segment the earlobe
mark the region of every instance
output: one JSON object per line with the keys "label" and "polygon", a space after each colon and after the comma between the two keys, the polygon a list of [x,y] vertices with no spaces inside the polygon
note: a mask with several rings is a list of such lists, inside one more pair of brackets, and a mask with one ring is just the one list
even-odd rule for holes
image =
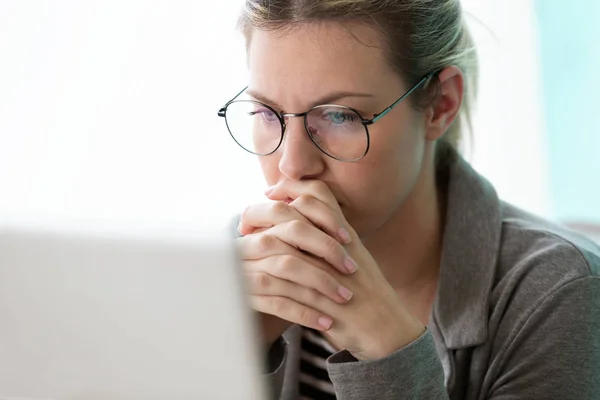
{"label": "earlobe", "polygon": [[462,103],[464,90],[464,77],[462,72],[457,66],[450,66],[442,70],[437,77],[440,87],[439,92],[430,109],[428,115],[427,140],[434,141],[440,139],[452,124],[457,117]]}

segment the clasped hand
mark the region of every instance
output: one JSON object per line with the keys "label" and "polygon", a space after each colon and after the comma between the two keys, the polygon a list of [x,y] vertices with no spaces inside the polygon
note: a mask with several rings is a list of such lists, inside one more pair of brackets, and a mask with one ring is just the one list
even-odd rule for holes
{"label": "clasped hand", "polygon": [[346,350],[359,360],[370,360],[385,357],[418,338],[424,331],[423,325],[407,311],[352,227],[348,224],[336,199],[327,186],[321,181],[286,181],[267,189],[266,195],[273,201],[250,206],[242,213],[239,229],[241,236],[238,240],[242,255],[244,272],[249,286],[252,306],[259,314],[265,346],[270,346],[292,323],[320,330],[336,348]]}

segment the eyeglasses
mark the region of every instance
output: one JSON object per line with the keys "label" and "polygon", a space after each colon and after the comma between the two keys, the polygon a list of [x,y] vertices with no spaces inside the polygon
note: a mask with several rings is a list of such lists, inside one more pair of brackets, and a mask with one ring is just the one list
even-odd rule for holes
{"label": "eyeglasses", "polygon": [[252,100],[236,100],[247,88],[241,91],[218,111],[218,116],[224,118],[230,134],[236,143],[246,151],[259,156],[264,156],[272,154],[277,151],[283,141],[286,128],[286,118],[293,117],[303,117],[305,129],[312,142],[325,154],[339,161],[348,162],[356,162],[363,158],[369,150],[370,142],[368,126],[376,122],[390,112],[393,108],[417,89],[437,72],[433,72],[423,78],[392,104],[381,112],[374,115],[372,119],[365,119],[354,109],[346,106],[330,104],[316,106],[303,113],[285,113],[260,102]]}

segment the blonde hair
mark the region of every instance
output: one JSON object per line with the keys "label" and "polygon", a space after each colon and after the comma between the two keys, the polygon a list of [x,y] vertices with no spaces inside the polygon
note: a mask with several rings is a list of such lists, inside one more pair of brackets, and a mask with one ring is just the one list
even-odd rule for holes
{"label": "blonde hair", "polygon": [[[477,91],[478,66],[474,43],[467,27],[459,0],[247,0],[238,23],[248,42],[254,29],[267,30],[285,30],[306,22],[363,22],[378,30],[384,39],[386,56],[389,63],[409,85],[415,84],[426,75],[452,65],[461,69],[465,77],[464,96],[459,114],[444,136],[438,143],[436,151],[438,160],[446,154],[450,147],[459,148],[464,131],[472,132],[472,117]],[[439,92],[439,82],[436,78],[411,96],[411,104],[418,110],[430,104]]]}

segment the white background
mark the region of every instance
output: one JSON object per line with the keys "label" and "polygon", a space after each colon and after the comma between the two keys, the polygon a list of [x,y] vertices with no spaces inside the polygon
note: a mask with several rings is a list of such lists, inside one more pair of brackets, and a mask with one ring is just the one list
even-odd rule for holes
{"label": "white background", "polygon": [[[204,227],[224,224],[248,202],[260,199],[264,184],[256,160],[236,147],[216,111],[245,84],[245,58],[242,39],[234,27],[241,1],[158,0],[132,1],[32,1],[0,0],[0,220],[31,224],[47,220],[157,227],[170,225]],[[463,2],[480,48],[481,61],[480,104],[476,120],[475,145],[469,153],[477,169],[489,178],[505,199],[534,212],[551,217],[540,110],[536,34],[531,0],[472,0]]]}

